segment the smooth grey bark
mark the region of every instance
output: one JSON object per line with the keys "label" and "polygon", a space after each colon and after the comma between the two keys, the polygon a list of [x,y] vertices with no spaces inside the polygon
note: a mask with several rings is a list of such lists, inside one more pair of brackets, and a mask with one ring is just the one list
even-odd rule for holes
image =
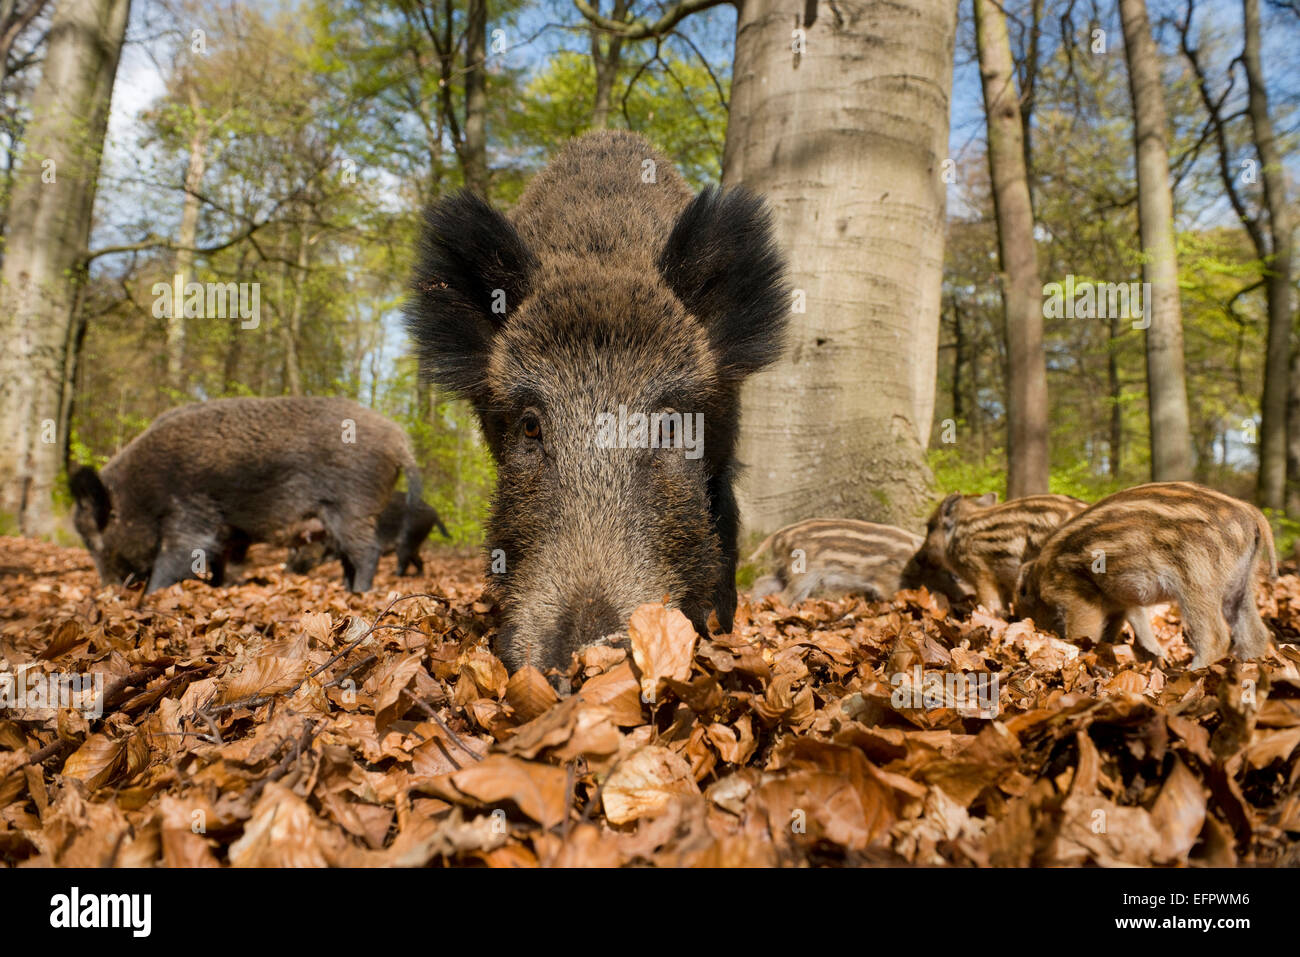
{"label": "smooth grey bark", "polygon": [[1134,117],[1134,133],[1138,187],[1138,205],[1144,281],[1151,283],[1150,301],[1145,303],[1150,324],[1146,331],[1146,355],[1152,479],[1156,481],[1186,480],[1193,476],[1190,425],[1186,390],[1182,323],[1168,157],[1166,114],[1159,56],[1152,36],[1145,0],[1119,0]]}
{"label": "smooth grey bark", "polygon": [[1258,0],[1243,0],[1244,44],[1242,59],[1248,83],[1248,113],[1259,161],[1264,202],[1267,213],[1267,246],[1257,250],[1266,267],[1265,283],[1268,311],[1268,326],[1263,393],[1261,399],[1260,466],[1257,486],[1261,504],[1278,510],[1284,507],[1290,515],[1300,514],[1300,408],[1300,357],[1291,358],[1292,324],[1294,320],[1293,271],[1293,226],[1288,205],[1285,170],[1282,153],[1273,127],[1260,53],[1260,14]]}
{"label": "smooth grey bark", "polygon": [[[190,138],[180,225],[178,233],[175,266],[184,286],[195,278],[195,256],[200,208],[200,191],[206,168],[206,157],[208,126],[197,92],[192,85],[187,93],[194,125]],[[186,332],[184,309],[178,306],[167,319],[165,348],[166,380],[169,388],[180,392],[183,386],[183,367]]]}
{"label": "smooth grey bark", "polygon": [[987,121],[988,157],[997,225],[1005,319],[1007,360],[1007,499],[1049,491],[1048,401],[1043,332],[1043,286],[1038,271],[1033,215],[1024,149],[1022,120],[1005,14],[995,0],[973,0],[980,71]]}
{"label": "smooth grey bark", "polygon": [[791,284],[807,305],[792,316],[787,352],[778,363],[745,384],[739,457],[745,465],[738,491],[747,532],[763,534],[802,518],[839,515],[916,527],[928,506],[932,479],[924,457],[934,408],[945,218],[943,163],[947,156],[956,8],[949,0],[851,0],[801,8],[804,43],[792,44],[792,8],[777,0],[747,0],[740,6],[723,176],[724,184],[743,184],[764,196],[773,209],[777,236],[789,259]]}
{"label": "smooth grey bark", "polygon": [[96,186],[113,85],[128,17],[130,0],[63,0],[54,12],[42,76],[34,92],[23,154],[15,180],[6,240],[6,256],[0,276],[0,337],[6,345],[0,353],[0,431],[7,437],[0,459],[0,510],[16,518],[23,535],[47,535],[53,530],[52,491],[60,469],[65,437],[59,434],[68,374],[68,352],[73,336],[78,284],[82,282]]}

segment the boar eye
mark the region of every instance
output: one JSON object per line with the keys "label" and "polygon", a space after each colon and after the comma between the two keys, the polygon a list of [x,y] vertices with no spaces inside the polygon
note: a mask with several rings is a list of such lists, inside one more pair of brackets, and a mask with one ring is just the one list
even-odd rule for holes
{"label": "boar eye", "polygon": [[524,413],[521,420],[521,427],[523,435],[527,438],[533,440],[537,440],[541,438],[541,423],[539,417],[531,410]]}

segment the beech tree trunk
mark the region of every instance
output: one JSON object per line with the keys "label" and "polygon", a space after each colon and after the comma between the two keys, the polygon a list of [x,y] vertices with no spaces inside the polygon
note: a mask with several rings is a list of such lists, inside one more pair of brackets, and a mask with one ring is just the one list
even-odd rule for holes
{"label": "beech tree trunk", "polygon": [[773,210],[778,238],[789,259],[794,304],[787,351],[778,364],[751,378],[744,386],[739,496],[748,533],[764,534],[784,524],[815,516],[844,516],[918,527],[929,502],[932,479],[924,457],[933,415],[940,310],[946,185],[942,175],[948,136],[956,9],[949,0],[846,0],[832,4],[791,4],[770,0],[744,0],[739,10],[729,123],[723,163],[723,184],[743,184],[765,196]]}
{"label": "beech tree trunk", "polygon": [[1026,164],[1020,106],[1005,15],[995,0],[974,0],[976,35],[987,122],[988,156],[996,217],[1001,266],[1007,353],[1007,499],[1049,491],[1048,403],[1043,333],[1043,285],[1038,273],[1033,216]]}
{"label": "beech tree trunk", "polygon": [[[196,245],[200,207],[199,193],[205,172],[208,129],[196,91],[191,85],[189,99],[194,125],[190,138],[187,169],[184,184],[185,188],[175,261],[176,272],[183,277],[181,282],[186,285],[195,278],[195,256],[193,250]],[[169,388],[179,392],[183,387],[183,367],[186,332],[184,309],[179,305],[166,320],[166,380]]]}
{"label": "beech tree trunk", "polygon": [[1258,0],[1243,0],[1244,44],[1242,59],[1248,82],[1248,112],[1259,161],[1270,249],[1258,251],[1265,261],[1268,322],[1264,388],[1261,400],[1260,463],[1257,487],[1261,505],[1277,509],[1285,508],[1290,515],[1300,514],[1300,410],[1288,415],[1288,399],[1293,410],[1300,406],[1300,378],[1290,370],[1291,330],[1294,314],[1292,283],[1293,240],[1282,154],[1273,128],[1260,54],[1260,14]]}
{"label": "beech tree trunk", "polygon": [[1192,477],[1192,456],[1185,373],[1181,311],[1167,145],[1167,126],[1159,56],[1152,36],[1145,0],[1119,0],[1133,109],[1141,247],[1144,255],[1143,275],[1151,290],[1150,300],[1144,303],[1150,323],[1146,331],[1146,353],[1152,480],[1157,481],[1187,480]]}
{"label": "beech tree trunk", "polygon": [[0,431],[6,438],[0,458],[0,510],[15,516],[24,535],[47,535],[54,529],[51,494],[60,470],[65,437],[59,434],[78,286],[82,280],[95,191],[115,74],[128,18],[130,0],[60,0],[52,20],[42,75],[33,95],[24,153],[15,178],[0,287],[0,388]]}

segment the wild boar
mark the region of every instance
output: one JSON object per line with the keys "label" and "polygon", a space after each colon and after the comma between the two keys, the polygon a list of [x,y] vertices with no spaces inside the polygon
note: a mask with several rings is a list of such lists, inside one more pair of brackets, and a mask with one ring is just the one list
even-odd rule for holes
{"label": "wild boar", "polygon": [[741,382],[779,356],[790,301],[765,204],[746,190],[708,188],[695,197],[665,157],[638,134],[600,130],[573,141],[528,185],[509,219],[467,191],[443,200],[426,211],[407,309],[407,325],[427,376],[469,400],[475,409],[499,475],[486,534],[489,570],[503,605],[497,652],[512,671],[528,663],[543,669],[566,666],[575,651],[621,631],[637,605],[667,598],[704,634],[711,609],[727,631],[735,612],[738,511],[733,489]]}
{"label": "wild boar", "polygon": [[418,501],[421,482],[405,432],[380,414],[341,397],[222,398],[165,412],[99,471],[84,467],[71,471],[70,484],[75,503],[74,521],[106,584],[147,579],[149,592],[210,569],[213,583],[221,583],[227,554],[246,542],[267,541],[305,519],[318,518],[341,548],[346,586],[356,591],[369,590],[380,552],[376,524],[402,471],[406,472],[409,494]]}
{"label": "wild boar", "polygon": [[963,598],[963,587],[948,570],[932,565],[920,551],[923,538],[898,527],[848,519],[812,519],[786,526],[769,536],[747,560],[753,563],[769,553],[772,557],[766,574],[754,583],[752,594],[755,599],[780,591],[784,604],[794,604],[814,595],[825,597],[847,594],[861,594],[869,600],[887,600],[902,588],[927,587],[931,592],[945,594],[952,602]]}
{"label": "wild boar", "polygon": [[[377,522],[377,534],[383,556],[396,552],[398,575],[406,576],[408,567],[414,567],[417,574],[423,574],[423,563],[420,554],[420,546],[436,526],[444,537],[451,537],[434,508],[421,500],[409,505],[407,494],[395,492]],[[305,574],[317,565],[341,557],[337,546],[319,520],[311,520],[298,527],[291,542],[286,568],[296,573]]]}
{"label": "wild boar", "polygon": [[1159,658],[1164,652],[1151,631],[1143,607],[1172,600],[1178,603],[1187,640],[1195,652],[1189,668],[1200,668],[1218,661],[1231,649],[1243,659],[1259,657],[1268,649],[1269,632],[1255,605],[1254,582],[1262,569],[1272,582],[1278,575],[1272,530],[1262,512],[1248,503],[1193,483],[1175,482],[1141,485],[1104,498],[1071,520],[1047,540],[1037,558],[1022,567],[1016,590],[1016,612],[1072,641],[1086,639],[1116,642],[1126,616],[1132,622],[1141,647]]}
{"label": "wild boar", "polygon": [[998,505],[996,492],[978,496],[952,493],[941,502],[929,519],[924,550],[928,559],[934,564],[943,566],[973,587],[979,603],[995,614],[1003,614],[1010,606],[1021,564],[1038,554],[1043,542],[1062,524],[1087,507],[1086,503],[1069,496],[1050,494],[1025,496]]}

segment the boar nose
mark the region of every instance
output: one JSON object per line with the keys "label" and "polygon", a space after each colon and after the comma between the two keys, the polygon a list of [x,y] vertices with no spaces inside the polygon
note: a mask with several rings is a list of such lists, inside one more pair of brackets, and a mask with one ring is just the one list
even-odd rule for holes
{"label": "boar nose", "polygon": [[565,606],[557,623],[559,631],[558,639],[561,645],[573,648],[581,648],[599,641],[606,636],[619,631],[624,623],[615,609],[607,599],[597,593],[573,597]]}

